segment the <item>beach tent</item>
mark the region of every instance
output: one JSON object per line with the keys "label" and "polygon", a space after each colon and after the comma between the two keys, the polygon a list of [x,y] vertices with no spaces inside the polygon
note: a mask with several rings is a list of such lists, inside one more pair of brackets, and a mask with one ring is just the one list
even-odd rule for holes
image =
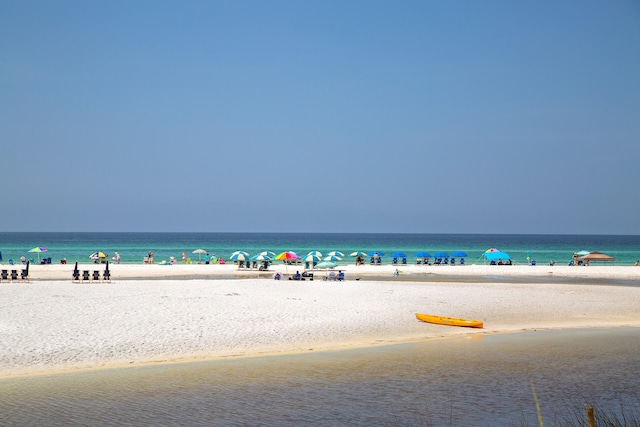
{"label": "beach tent", "polygon": [[589,253],[578,258],[578,260],[583,261],[613,261],[616,259],[612,257],[602,253],[595,251]]}
{"label": "beach tent", "polygon": [[499,251],[494,251],[490,252],[486,252],[483,254],[486,260],[490,261],[502,259],[503,260],[509,260],[511,259],[509,255],[505,252]]}

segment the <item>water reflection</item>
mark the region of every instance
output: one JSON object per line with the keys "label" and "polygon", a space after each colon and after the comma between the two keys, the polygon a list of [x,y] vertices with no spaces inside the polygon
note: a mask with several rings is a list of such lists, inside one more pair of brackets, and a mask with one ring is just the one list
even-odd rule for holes
{"label": "water reflection", "polygon": [[617,409],[621,404],[637,406],[640,387],[637,381],[640,363],[637,357],[640,328],[531,332],[475,338],[449,339],[355,350],[142,367],[0,381],[2,425],[105,425],[232,425],[394,425],[519,425],[523,419],[536,426],[535,405],[531,390],[533,382],[546,419],[551,421],[570,407],[592,404]]}

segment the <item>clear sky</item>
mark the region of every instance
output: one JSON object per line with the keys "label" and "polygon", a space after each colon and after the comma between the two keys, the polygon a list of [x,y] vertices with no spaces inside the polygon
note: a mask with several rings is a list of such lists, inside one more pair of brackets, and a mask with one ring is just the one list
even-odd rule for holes
{"label": "clear sky", "polygon": [[0,231],[196,231],[640,234],[640,2],[634,0],[448,1],[297,0],[287,1],[115,1],[0,0]]}

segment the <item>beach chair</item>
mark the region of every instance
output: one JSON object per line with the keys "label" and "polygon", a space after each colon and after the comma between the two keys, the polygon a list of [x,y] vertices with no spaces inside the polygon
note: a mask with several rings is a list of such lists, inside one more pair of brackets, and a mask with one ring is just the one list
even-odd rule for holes
{"label": "beach chair", "polygon": [[18,279],[18,274],[17,270],[11,270],[11,280],[13,281],[17,281]]}
{"label": "beach chair", "polygon": [[434,265],[441,265],[441,258],[435,258],[434,261]]}
{"label": "beach chair", "polygon": [[111,283],[110,275],[110,271],[107,269],[106,268],[103,274],[103,282],[110,283]]}
{"label": "beach chair", "polygon": [[455,262],[455,258],[451,258],[450,265],[455,265],[456,261]]}
{"label": "beach chair", "polygon": [[29,264],[27,264],[27,268],[26,268],[21,271],[21,275],[20,280],[26,282],[30,281],[29,280],[29,267],[28,269]]}
{"label": "beach chair", "polygon": [[324,280],[327,281],[335,281],[336,279],[336,273],[332,271],[326,276],[325,276]]}
{"label": "beach chair", "polygon": [[392,264],[398,264],[398,260],[395,256],[392,260]]}
{"label": "beach chair", "polygon": [[1,280],[0,281],[7,281],[8,279],[8,270],[4,269],[2,271],[1,269],[0,276]]}
{"label": "beach chair", "polygon": [[344,281],[345,279],[345,275],[343,271],[340,271],[337,276],[336,280],[339,281]]}
{"label": "beach chair", "polygon": [[96,270],[97,271],[93,271],[92,281],[96,281],[99,282],[100,280],[100,272]]}
{"label": "beach chair", "polygon": [[416,261],[416,265],[420,265],[422,264],[422,260],[419,258],[417,258]]}
{"label": "beach chair", "polygon": [[80,282],[80,271],[78,270],[74,270],[72,273],[72,282]]}
{"label": "beach chair", "polygon": [[403,265],[406,265],[407,263],[407,258],[405,257],[403,257],[402,262]]}
{"label": "beach chair", "polygon": [[377,257],[379,258],[376,258],[376,263],[377,265],[381,265],[382,258],[381,257]]}
{"label": "beach chair", "polygon": [[464,265],[465,263],[465,258],[461,258],[460,261],[460,265]]}
{"label": "beach chair", "polygon": [[89,281],[90,279],[90,272],[86,270],[84,270],[82,274],[82,282]]}
{"label": "beach chair", "polygon": [[376,258],[372,257],[370,259],[370,264],[373,265],[375,264],[375,259]]}
{"label": "beach chair", "polygon": [[302,277],[304,278],[308,278],[311,281],[315,280],[314,279],[314,273],[312,272],[308,272],[306,271],[302,273]]}

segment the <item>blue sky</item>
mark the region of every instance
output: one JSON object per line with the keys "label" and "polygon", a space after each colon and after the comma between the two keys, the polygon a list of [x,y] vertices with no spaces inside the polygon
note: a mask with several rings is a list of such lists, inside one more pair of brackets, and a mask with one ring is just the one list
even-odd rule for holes
{"label": "blue sky", "polygon": [[0,1],[0,138],[2,199],[0,231],[203,231],[640,234],[640,4],[636,1],[310,1]]}

